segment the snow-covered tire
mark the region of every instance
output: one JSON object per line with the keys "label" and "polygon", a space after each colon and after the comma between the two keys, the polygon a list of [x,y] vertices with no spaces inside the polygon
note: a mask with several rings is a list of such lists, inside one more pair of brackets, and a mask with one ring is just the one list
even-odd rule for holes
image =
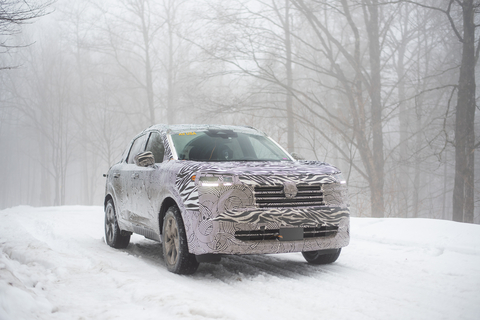
{"label": "snow-covered tire", "polygon": [[115,209],[113,204],[113,200],[109,199],[105,207],[105,240],[108,245],[114,248],[118,249],[127,247],[130,241],[130,234],[123,235],[118,225],[117,220]]}
{"label": "snow-covered tire", "polygon": [[181,216],[180,211],[177,206],[172,206],[167,211],[164,218],[162,234],[162,239],[163,253],[166,266],[169,271],[178,274],[193,274],[197,269],[199,265],[195,256],[188,251],[188,246],[185,229]]}
{"label": "snow-covered tire", "polygon": [[331,250],[320,250],[316,251],[302,252],[302,254],[306,261],[311,264],[321,265],[322,264],[329,264],[335,262],[338,258],[341,252],[341,249],[335,249]]}

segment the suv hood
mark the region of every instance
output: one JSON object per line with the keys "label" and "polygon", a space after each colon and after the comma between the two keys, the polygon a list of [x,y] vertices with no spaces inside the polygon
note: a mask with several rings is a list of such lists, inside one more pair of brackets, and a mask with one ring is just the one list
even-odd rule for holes
{"label": "suv hood", "polygon": [[331,175],[335,173],[340,173],[339,169],[326,163],[318,161],[292,161],[270,162],[241,161],[237,162],[195,162],[198,166],[198,173],[219,175],[223,174],[234,175],[275,175],[287,176],[310,175]]}

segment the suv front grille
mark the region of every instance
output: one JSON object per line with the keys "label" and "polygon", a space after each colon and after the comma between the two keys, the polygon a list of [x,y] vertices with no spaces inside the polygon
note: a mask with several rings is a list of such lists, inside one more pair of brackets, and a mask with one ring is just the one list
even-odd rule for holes
{"label": "suv front grille", "polygon": [[325,204],[323,200],[323,193],[321,190],[321,185],[297,185],[298,194],[292,198],[286,198],[283,185],[276,185],[274,186],[257,186],[254,188],[255,204],[260,208],[298,207],[321,206]]}

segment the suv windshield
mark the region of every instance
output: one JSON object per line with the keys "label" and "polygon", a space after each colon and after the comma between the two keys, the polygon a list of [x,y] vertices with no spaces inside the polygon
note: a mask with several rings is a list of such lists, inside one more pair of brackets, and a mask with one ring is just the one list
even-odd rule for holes
{"label": "suv windshield", "polygon": [[205,131],[172,133],[171,135],[179,160],[210,161],[291,161],[289,156],[271,140],[267,137],[262,135],[251,134],[222,129],[210,129]]}

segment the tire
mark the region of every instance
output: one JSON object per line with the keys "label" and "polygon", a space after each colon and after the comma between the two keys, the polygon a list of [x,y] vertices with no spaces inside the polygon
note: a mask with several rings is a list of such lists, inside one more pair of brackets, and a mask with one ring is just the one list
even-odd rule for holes
{"label": "tire", "polygon": [[302,252],[302,254],[305,259],[308,263],[317,265],[328,264],[335,262],[338,258],[341,252],[341,248],[339,249],[332,249],[313,251],[306,252]]}
{"label": "tire", "polygon": [[130,241],[130,234],[122,235],[122,232],[119,227],[117,221],[116,215],[115,208],[113,204],[113,200],[109,199],[105,207],[105,218],[104,222],[105,230],[105,240],[108,245],[112,247],[117,249],[126,248]]}
{"label": "tire", "polygon": [[189,253],[185,229],[181,216],[180,211],[177,206],[172,206],[167,211],[164,218],[162,234],[162,244],[165,263],[169,271],[178,274],[194,274],[199,265],[194,254]]}

